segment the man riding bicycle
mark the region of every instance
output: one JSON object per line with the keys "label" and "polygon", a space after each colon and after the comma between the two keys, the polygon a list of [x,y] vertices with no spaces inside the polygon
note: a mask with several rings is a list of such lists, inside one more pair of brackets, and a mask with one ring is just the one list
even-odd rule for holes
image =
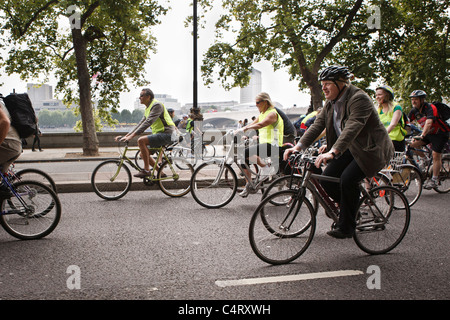
{"label": "man riding bicycle", "polygon": [[339,238],[349,238],[353,236],[356,224],[355,219],[360,195],[359,184],[362,179],[373,176],[387,164],[394,154],[393,145],[384,126],[381,122],[371,99],[364,91],[350,84],[350,80],[353,76],[346,66],[331,66],[323,70],[319,77],[326,100],[325,105],[313,124],[305,133],[297,145],[293,148],[287,149],[284,154],[285,161],[289,157],[290,153],[304,149],[311,145],[325,128],[327,144],[321,148],[322,153],[318,156],[315,165],[319,168],[322,163],[328,163],[323,175],[340,178],[340,189],[334,183],[323,181],[322,185],[326,191],[340,206],[339,220],[336,227],[327,233],[332,237]]}
{"label": "man riding bicycle", "polygon": [[172,135],[176,133],[176,128],[172,119],[169,113],[163,104],[155,99],[153,93],[150,89],[146,88],[142,90],[139,98],[141,103],[146,106],[144,116],[133,130],[123,137],[117,136],[115,140],[124,142],[129,141],[136,136],[141,134],[149,127],[151,126],[152,134],[138,138],[138,144],[144,164],[144,168],[138,173],[133,176],[143,179],[151,174],[150,167],[154,167],[155,161],[150,155],[148,147],[155,148],[170,144],[172,140]]}
{"label": "man riding bicycle", "polygon": [[411,122],[412,121],[416,120],[422,128],[422,132],[419,137],[415,137],[411,145],[414,149],[431,143],[433,160],[433,169],[432,178],[425,183],[423,187],[429,190],[438,186],[438,179],[442,164],[442,153],[449,138],[449,126],[444,121],[440,120],[435,106],[429,103],[425,102],[426,94],[423,90],[415,90],[410,94],[411,102],[413,107],[408,116]]}

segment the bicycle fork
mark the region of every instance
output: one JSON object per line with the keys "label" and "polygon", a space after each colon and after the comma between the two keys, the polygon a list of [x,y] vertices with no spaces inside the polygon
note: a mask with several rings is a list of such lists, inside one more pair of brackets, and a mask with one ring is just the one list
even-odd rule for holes
{"label": "bicycle fork", "polygon": [[[279,227],[279,229],[285,231],[285,232],[289,231],[299,212],[303,204],[306,193],[306,182],[309,177],[311,173],[308,171],[302,181],[299,188],[298,192],[295,196],[290,198],[288,204],[287,202],[286,207],[289,207],[289,210]],[[289,183],[292,184],[292,181]]]}

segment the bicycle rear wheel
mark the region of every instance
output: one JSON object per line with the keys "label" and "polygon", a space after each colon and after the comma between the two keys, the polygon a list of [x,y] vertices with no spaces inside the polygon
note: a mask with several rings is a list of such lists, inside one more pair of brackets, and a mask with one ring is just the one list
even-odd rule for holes
{"label": "bicycle rear wheel", "polygon": [[439,193],[448,193],[450,190],[450,157],[444,157],[443,156],[441,169],[439,175],[439,183],[438,187],[434,188],[435,191]]}
{"label": "bicycle rear wheel", "polygon": [[49,187],[54,191],[57,193],[57,189],[56,184],[50,175],[49,175],[45,172],[38,169],[31,168],[27,168],[19,171],[14,174],[21,180],[29,180],[36,181],[40,182]]}
{"label": "bicycle rear wheel", "polygon": [[369,195],[365,195],[360,199],[359,207],[356,218],[356,230],[354,236],[354,240],[359,248],[365,252],[371,254],[383,254],[388,252],[395,248],[403,239],[408,229],[410,220],[410,207],[406,198],[401,191],[394,187],[390,186],[381,186],[367,191]]}
{"label": "bicycle rear wheel", "polygon": [[[224,206],[230,202],[234,197],[236,193],[238,183],[236,174],[230,166],[219,161],[221,163],[210,162],[204,163],[198,167],[197,167],[192,176],[191,181],[191,192],[197,203],[207,208],[219,208]],[[220,173],[223,168],[223,171],[220,175]]]}
{"label": "bicycle rear wheel", "polygon": [[[303,254],[309,246],[314,236],[316,224],[314,209],[307,198],[299,199],[297,190],[283,190],[265,197],[255,211],[251,219],[249,229],[249,238],[251,247],[254,253],[263,261],[274,265],[285,264],[293,261]],[[274,205],[271,203],[281,203],[285,201],[284,205]],[[286,198],[291,200],[285,203]]]}
{"label": "bicycle rear wheel", "polygon": [[96,194],[100,197],[106,200],[117,200],[124,196],[131,188],[132,177],[129,168],[119,160],[108,160],[99,164],[93,171],[91,179],[91,184]]}
{"label": "bicycle rear wheel", "polygon": [[3,200],[1,207],[0,223],[5,230],[11,235],[19,239],[26,240],[38,239],[46,236],[54,230],[60,221],[61,213],[61,205],[57,194],[51,189],[42,183],[35,181],[28,181],[24,180],[14,184],[13,187],[19,197],[13,196],[9,199]]}
{"label": "bicycle rear wheel", "polygon": [[[160,167],[158,174],[158,183],[161,190],[167,195],[173,197],[180,197],[186,195],[190,190],[190,180],[192,175],[194,171],[192,166],[187,159],[179,158],[173,158],[171,163],[164,161]],[[166,174],[168,177],[161,177],[162,173]],[[180,169],[182,168],[188,168],[186,169]]]}

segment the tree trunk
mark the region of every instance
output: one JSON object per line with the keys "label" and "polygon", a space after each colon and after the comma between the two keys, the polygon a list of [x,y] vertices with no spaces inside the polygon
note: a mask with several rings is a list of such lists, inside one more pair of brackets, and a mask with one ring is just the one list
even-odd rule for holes
{"label": "tree trunk", "polygon": [[81,33],[81,29],[73,28],[72,31],[72,35],[76,60],[80,99],[80,110],[82,122],[83,134],[83,154],[87,156],[94,156],[99,154],[99,142],[96,133],[94,116],[91,98],[90,78],[87,65],[86,50],[86,42]]}
{"label": "tree trunk", "polygon": [[308,86],[310,90],[312,106],[315,111],[323,106],[323,95],[321,85],[318,80],[318,72],[307,69],[305,61],[298,59],[298,63],[304,63],[300,66],[300,70],[304,81]]}
{"label": "tree trunk", "polygon": [[319,82],[317,81],[310,84],[309,85],[311,95],[311,99],[313,106],[314,110],[316,110],[319,108],[323,107],[323,95],[321,86]]}

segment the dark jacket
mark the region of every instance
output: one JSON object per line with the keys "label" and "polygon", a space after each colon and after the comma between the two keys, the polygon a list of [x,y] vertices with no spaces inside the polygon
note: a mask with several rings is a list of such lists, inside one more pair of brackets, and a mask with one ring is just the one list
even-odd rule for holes
{"label": "dark jacket", "polygon": [[344,109],[341,115],[341,134],[338,138],[333,125],[333,107],[331,101],[326,101],[325,106],[322,111],[317,117],[313,125],[309,128],[301,139],[302,145],[307,146],[311,145],[315,138],[326,128],[326,137],[328,151],[332,147],[342,153],[348,149],[361,169],[367,177],[371,177],[384,167],[393,156],[394,152],[393,144],[384,126],[381,122],[376,110],[370,97],[363,90],[351,85],[345,90],[349,90],[344,105]]}

